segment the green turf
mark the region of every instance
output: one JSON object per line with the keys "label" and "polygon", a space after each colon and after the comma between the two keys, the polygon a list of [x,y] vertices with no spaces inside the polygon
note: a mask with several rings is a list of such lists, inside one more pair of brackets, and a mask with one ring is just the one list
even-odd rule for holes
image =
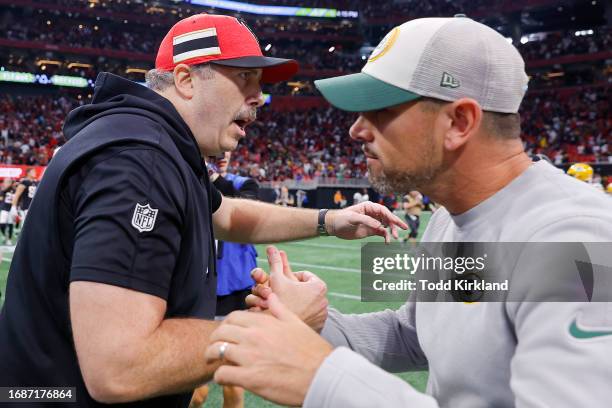
{"label": "green turf", "polygon": [[[360,277],[359,273],[326,269],[326,267],[353,269],[357,272],[360,268],[360,247],[365,242],[381,242],[382,238],[374,237],[359,241],[346,241],[331,237],[321,237],[321,238],[277,245],[281,249],[286,251],[294,270],[309,270],[315,273],[327,283],[330,303],[333,307],[344,313],[358,313],[371,312],[390,308],[395,309],[399,307],[400,303],[392,302],[382,303],[362,302],[358,299],[346,298],[341,295],[360,296]],[[427,372],[400,373],[398,376],[413,385],[417,390],[424,391],[427,380]],[[222,401],[221,388],[213,384],[211,387],[209,397],[203,407],[222,407]],[[247,392],[245,399],[245,407],[277,407],[277,406]],[[0,288],[3,294],[0,304],[3,304],[9,262],[3,261],[0,267]],[[258,245],[257,247],[262,266],[266,269],[265,252],[265,245]],[[423,213],[421,225],[421,234],[426,226],[430,213]],[[4,259],[10,258],[11,253],[4,253]],[[312,265],[307,267],[295,265],[297,263]]]}

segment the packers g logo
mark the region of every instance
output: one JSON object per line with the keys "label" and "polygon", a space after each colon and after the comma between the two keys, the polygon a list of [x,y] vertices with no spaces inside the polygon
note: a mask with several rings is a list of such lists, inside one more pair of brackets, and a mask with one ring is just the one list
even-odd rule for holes
{"label": "packers g logo", "polygon": [[368,62],[372,62],[376,60],[381,57],[388,52],[388,50],[392,47],[396,40],[398,36],[400,31],[399,27],[395,27],[393,30],[388,33],[373,51],[368,60]]}

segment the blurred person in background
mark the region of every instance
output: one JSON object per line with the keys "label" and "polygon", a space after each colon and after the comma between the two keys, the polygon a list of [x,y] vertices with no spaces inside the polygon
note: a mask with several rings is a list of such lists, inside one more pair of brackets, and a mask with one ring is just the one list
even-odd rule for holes
{"label": "blurred person in background", "polygon": [[408,235],[403,238],[403,242],[410,242],[416,245],[420,224],[420,217],[424,208],[423,197],[418,191],[411,191],[403,197],[402,207],[405,214],[405,218],[409,228]]}
{"label": "blurred person in background", "polygon": [[603,186],[601,183],[601,176],[595,173],[593,169],[589,164],[583,163],[576,163],[568,167],[567,174],[577,179],[586,183],[596,189],[603,192]]}
{"label": "blurred person in background", "polygon": [[275,204],[285,207],[289,206],[293,206],[295,205],[295,201],[294,196],[290,193],[288,188],[285,184],[280,187],[280,192],[278,196],[275,201]]}
{"label": "blurred person in background", "polygon": [[353,205],[358,204],[362,202],[369,201],[369,196],[368,192],[366,188],[364,188],[360,191],[356,191],[353,196]]}
{"label": "blurred person in background", "polygon": [[347,201],[341,190],[337,190],[334,194],[333,201],[336,208],[343,208],[347,205]]}
{"label": "blurred person in background", "polygon": [[18,183],[13,200],[13,208],[17,209],[20,213],[21,225],[25,222],[30,205],[35,195],[39,183],[36,178],[36,168],[29,168],[26,172],[26,176]]}
{"label": "blurred person in background", "polygon": [[11,178],[5,178],[2,184],[2,188],[0,192],[0,203],[1,207],[0,214],[0,231],[5,245],[12,245],[15,221],[17,214],[17,209],[13,204],[16,188],[15,181]]}

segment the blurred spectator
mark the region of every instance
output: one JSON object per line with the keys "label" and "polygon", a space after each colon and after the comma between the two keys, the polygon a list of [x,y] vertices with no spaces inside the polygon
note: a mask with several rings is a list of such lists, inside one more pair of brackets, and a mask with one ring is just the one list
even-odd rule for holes
{"label": "blurred spectator", "polygon": [[275,204],[283,206],[294,206],[295,204],[294,195],[290,194],[288,188],[284,185],[280,187],[280,191],[277,195],[277,199],[275,200]]}

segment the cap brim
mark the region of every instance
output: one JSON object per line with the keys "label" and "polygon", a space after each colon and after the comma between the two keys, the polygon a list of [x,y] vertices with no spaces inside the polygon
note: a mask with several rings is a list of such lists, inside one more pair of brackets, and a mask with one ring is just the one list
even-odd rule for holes
{"label": "cap brim", "polygon": [[213,63],[224,66],[240,68],[262,68],[262,82],[267,83],[273,83],[287,80],[297,73],[299,68],[297,61],[296,60],[262,56],[246,56],[244,57],[210,61]]}
{"label": "cap brim", "polygon": [[421,96],[382,81],[364,73],[353,74],[314,81],[315,85],[330,104],[342,110],[354,112],[362,112],[380,109],[400,104],[414,100]]}

